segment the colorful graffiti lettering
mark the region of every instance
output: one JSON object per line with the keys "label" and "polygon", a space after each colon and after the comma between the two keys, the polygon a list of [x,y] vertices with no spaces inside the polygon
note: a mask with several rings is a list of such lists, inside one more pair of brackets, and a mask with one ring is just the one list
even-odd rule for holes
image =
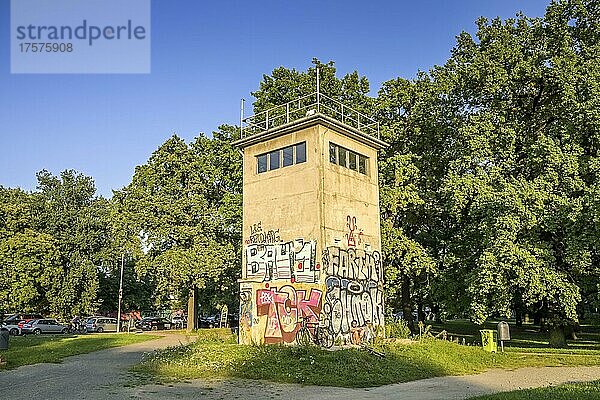
{"label": "colorful graffiti lettering", "polygon": [[316,241],[311,241],[296,240],[284,243],[268,244],[253,244],[246,246],[245,250],[246,254],[246,278],[255,279],[262,281],[270,281],[280,279],[290,280],[291,282],[306,283],[314,283],[318,281],[320,276],[320,264],[315,263],[316,254]]}
{"label": "colorful graffiti lettering", "polygon": [[358,326],[364,326],[368,324],[379,325],[384,323],[383,304],[383,270],[379,251],[368,252],[363,250],[352,248],[345,250],[338,247],[330,247],[323,252],[322,262],[327,276],[325,282],[327,290],[323,312],[325,321],[336,335],[348,335],[351,331],[353,321]]}
{"label": "colorful graffiti lettering", "polygon": [[240,308],[239,321],[240,343],[251,343],[251,330],[253,322],[252,311],[252,292],[251,288],[241,288],[240,293]]}
{"label": "colorful graffiti lettering", "polygon": [[348,215],[346,218],[346,227],[348,231],[345,235],[346,241],[348,247],[355,247],[362,243],[362,237],[363,233],[361,229],[357,227],[357,220],[356,216],[352,216]]}
{"label": "colorful graffiti lettering", "polygon": [[294,342],[296,333],[299,328],[299,321],[301,317],[309,317],[311,321],[318,322],[321,312],[322,305],[321,301],[322,297],[322,290],[311,288],[307,299],[305,289],[297,289],[291,286],[287,285],[279,288],[260,289],[256,291],[257,316],[266,316],[266,327],[264,331],[264,342],[268,344],[273,343],[290,343]]}

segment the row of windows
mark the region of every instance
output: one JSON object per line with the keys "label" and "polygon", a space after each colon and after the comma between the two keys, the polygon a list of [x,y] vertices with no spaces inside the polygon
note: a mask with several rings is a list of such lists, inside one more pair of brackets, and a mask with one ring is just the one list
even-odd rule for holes
{"label": "row of windows", "polygon": [[269,171],[292,165],[306,162],[306,142],[296,144],[264,154],[257,157],[258,167],[258,173]]}
{"label": "row of windows", "polygon": [[368,157],[365,156],[343,147],[330,142],[329,147],[329,156],[330,162],[353,170],[363,174],[367,174],[368,170]]}
{"label": "row of windows", "polygon": [[[292,165],[306,162],[306,141],[257,156],[257,172],[261,173]],[[368,157],[362,155],[338,145],[331,143],[329,145],[329,156],[330,162],[363,174],[368,174]]]}

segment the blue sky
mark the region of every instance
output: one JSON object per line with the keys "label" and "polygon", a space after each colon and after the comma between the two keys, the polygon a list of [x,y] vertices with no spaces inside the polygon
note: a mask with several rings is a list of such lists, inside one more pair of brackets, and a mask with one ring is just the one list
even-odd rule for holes
{"label": "blue sky", "polygon": [[200,132],[210,133],[223,123],[235,124],[239,119],[239,101],[243,96],[250,103],[250,92],[256,90],[263,75],[280,66],[305,70],[314,56],[323,61],[335,60],[339,75],[356,70],[369,78],[374,95],[382,82],[397,77],[411,78],[417,72],[445,62],[455,42],[455,36],[462,31],[475,32],[474,21],[480,16],[509,18],[520,10],[529,16],[542,16],[548,1],[485,0],[445,1],[232,1],[152,0],[152,61],[150,74],[10,74],[10,0],[0,0],[0,185],[33,190],[36,185],[35,173],[43,168],[57,174],[66,169],[74,169],[94,178],[100,195],[108,196],[131,181],[135,166],[145,163],[153,151],[174,133],[190,141]]}

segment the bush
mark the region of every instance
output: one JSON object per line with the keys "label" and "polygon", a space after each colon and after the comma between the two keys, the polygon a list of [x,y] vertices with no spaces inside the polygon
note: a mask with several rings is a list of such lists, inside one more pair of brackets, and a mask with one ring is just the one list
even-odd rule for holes
{"label": "bush", "polygon": [[404,320],[396,320],[390,319],[386,320],[385,329],[385,336],[388,338],[401,338],[405,339],[410,338],[411,332],[406,321]]}

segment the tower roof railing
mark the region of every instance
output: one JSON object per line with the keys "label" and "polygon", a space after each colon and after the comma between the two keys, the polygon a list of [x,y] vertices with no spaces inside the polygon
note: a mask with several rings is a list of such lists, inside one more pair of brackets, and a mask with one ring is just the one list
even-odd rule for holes
{"label": "tower roof railing", "polygon": [[379,124],[375,119],[364,114],[318,91],[317,91],[281,105],[275,106],[259,113],[248,117],[241,117],[241,138],[245,138],[252,135],[261,133],[306,117],[318,114],[323,114],[333,118],[365,134],[375,137],[379,140]]}

